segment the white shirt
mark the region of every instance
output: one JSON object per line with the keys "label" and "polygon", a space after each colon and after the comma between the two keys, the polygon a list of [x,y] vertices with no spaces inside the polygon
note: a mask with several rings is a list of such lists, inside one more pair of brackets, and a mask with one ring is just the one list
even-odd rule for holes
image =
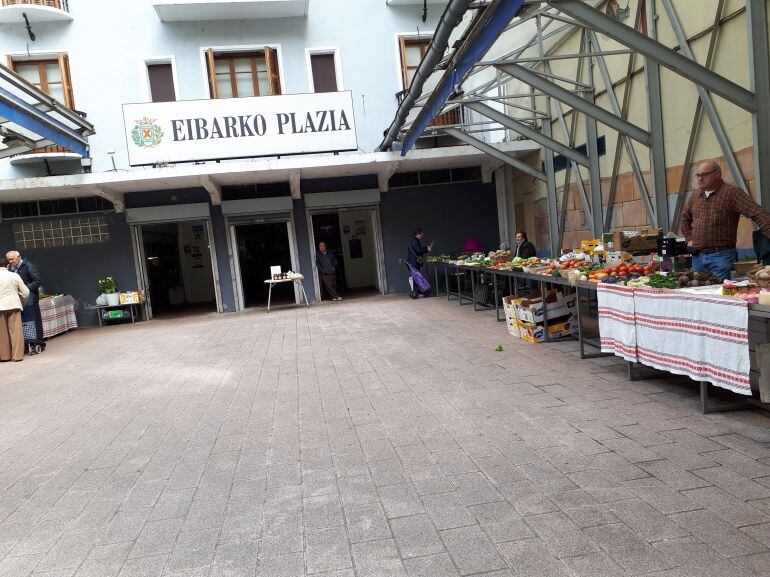
{"label": "white shirt", "polygon": [[707,190],[703,192],[706,197],[707,198],[716,191],[714,190]]}

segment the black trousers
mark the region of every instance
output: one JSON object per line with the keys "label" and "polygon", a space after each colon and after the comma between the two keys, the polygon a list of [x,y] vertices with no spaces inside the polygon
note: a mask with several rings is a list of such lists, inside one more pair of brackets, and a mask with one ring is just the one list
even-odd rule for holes
{"label": "black trousers", "polygon": [[339,297],[336,286],[336,275],[332,274],[333,275],[321,275],[322,281],[328,293],[333,300]]}

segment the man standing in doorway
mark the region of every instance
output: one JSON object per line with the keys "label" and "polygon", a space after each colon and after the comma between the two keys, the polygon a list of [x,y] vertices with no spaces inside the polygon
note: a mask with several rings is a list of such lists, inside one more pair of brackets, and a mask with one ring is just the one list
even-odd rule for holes
{"label": "man standing in doorway", "polygon": [[691,196],[680,217],[680,228],[693,255],[693,268],[700,272],[710,272],[723,279],[729,278],[737,255],[736,249],[738,224],[741,215],[751,219],[757,224],[765,236],[770,237],[770,213],[755,202],[751,196],[736,186],[723,182],[720,165],[715,162],[701,162],[695,175],[698,186]]}
{"label": "man standing in doorway", "polygon": [[6,268],[8,264],[6,259],[0,258],[0,361],[22,361],[24,357],[24,339],[21,316],[22,309],[30,294],[29,290],[18,274],[12,272]]}
{"label": "man standing in doorway", "polygon": [[29,290],[30,295],[25,307],[30,310],[25,311],[25,315],[29,314],[33,316],[36,330],[36,344],[40,345],[42,351],[45,349],[45,345],[43,333],[42,319],[39,306],[39,293],[42,281],[37,268],[31,261],[22,258],[18,251],[9,251],[6,255],[9,270],[18,274],[26,286]]}
{"label": "man standing in doorway", "polygon": [[323,283],[330,297],[335,301],[341,301],[342,297],[337,293],[336,280],[336,273],[338,262],[334,255],[327,251],[327,246],[325,242],[319,242],[319,249],[316,254],[316,264]]}

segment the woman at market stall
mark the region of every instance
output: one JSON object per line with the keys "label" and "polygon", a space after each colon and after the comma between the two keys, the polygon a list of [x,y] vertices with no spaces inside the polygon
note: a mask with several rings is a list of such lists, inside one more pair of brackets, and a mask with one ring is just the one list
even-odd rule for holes
{"label": "woman at market stall", "polygon": [[407,262],[412,266],[419,271],[424,261],[424,256],[428,253],[432,251],[432,245],[424,246],[421,241],[424,235],[421,229],[417,228],[414,232],[412,237],[409,241],[408,246],[408,251]]}

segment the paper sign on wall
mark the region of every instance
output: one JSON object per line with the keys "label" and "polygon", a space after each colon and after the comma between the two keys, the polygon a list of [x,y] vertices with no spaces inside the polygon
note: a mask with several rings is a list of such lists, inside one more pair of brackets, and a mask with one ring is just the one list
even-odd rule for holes
{"label": "paper sign on wall", "polygon": [[355,150],[358,149],[351,91],[323,93],[134,104],[122,105],[130,166],[138,166],[165,163]]}

